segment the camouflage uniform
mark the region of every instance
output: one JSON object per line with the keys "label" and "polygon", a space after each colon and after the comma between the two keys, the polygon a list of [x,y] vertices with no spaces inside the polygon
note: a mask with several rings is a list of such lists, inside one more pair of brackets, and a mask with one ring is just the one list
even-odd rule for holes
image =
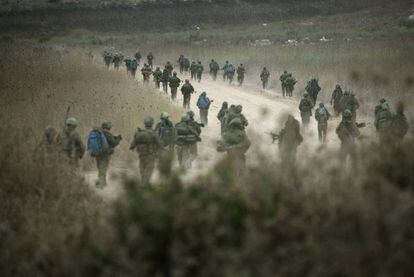
{"label": "camouflage uniform", "polygon": [[225,120],[224,122],[225,117],[228,112],[228,104],[227,102],[223,102],[222,106],[218,114],[217,113],[217,118],[220,122],[221,126],[221,134],[225,133],[224,132],[225,126]]}
{"label": "camouflage uniform", "polygon": [[177,94],[177,90],[181,82],[181,80],[177,77],[177,73],[174,72],[173,76],[169,79],[169,84],[171,91],[171,97],[174,102],[176,99]]}
{"label": "camouflage uniform", "polygon": [[296,159],[297,147],[302,143],[303,139],[300,133],[300,128],[299,123],[293,116],[289,115],[284,127],[279,134],[279,151],[281,159],[283,164],[288,167],[292,167],[295,163]]}
{"label": "camouflage uniform", "polygon": [[146,64],[144,64],[144,66],[141,70],[141,72],[143,76],[143,81],[145,82],[149,82],[151,74],[152,74],[152,71],[150,67]]}
{"label": "camouflage uniform", "polygon": [[201,141],[201,138],[199,136],[201,131],[199,127],[195,128],[193,124],[190,123],[190,118],[186,113],[182,118],[180,122],[175,125],[176,133],[176,143],[177,157],[181,168],[187,169],[191,168],[193,162],[197,155],[197,142]]}
{"label": "camouflage uniform", "polygon": [[172,64],[168,61],[165,66],[165,70],[166,68],[168,72],[168,77],[171,77],[172,76],[173,68]]}
{"label": "camouflage uniform", "polygon": [[308,127],[310,120],[311,115],[312,117],[312,111],[313,103],[308,94],[305,93],[304,96],[305,97],[301,99],[299,106],[299,108],[302,120],[302,124],[305,129]]}
{"label": "camouflage uniform", "polygon": [[108,67],[108,69],[113,60],[113,56],[112,53],[105,51],[103,56],[105,64]]}
{"label": "camouflage uniform", "polygon": [[217,77],[218,72],[220,68],[218,63],[215,60],[211,66],[211,71],[212,79],[215,81]]}
{"label": "camouflage uniform", "polygon": [[138,65],[139,64],[142,57],[141,53],[139,52],[141,51],[137,51],[134,56],[137,61]]}
{"label": "camouflage uniform", "polygon": [[185,64],[185,59],[184,55],[181,54],[178,59],[180,73],[183,73],[184,72]]}
{"label": "camouflage uniform", "polygon": [[320,103],[319,107],[315,112],[315,119],[317,120],[318,124],[318,133],[319,141],[324,143],[326,141],[327,129],[328,121],[330,117],[330,113],[328,111],[325,107],[323,103]]}
{"label": "camouflage uniform", "polygon": [[191,80],[196,80],[197,69],[197,65],[194,61],[191,63],[190,70],[191,76]]}
{"label": "camouflage uniform", "polygon": [[79,134],[76,130],[77,124],[77,120],[74,118],[68,118],[66,122],[66,127],[63,134],[61,143],[63,152],[65,153],[69,160],[75,164],[82,158],[85,152],[85,147]]}
{"label": "camouflage uniform", "polygon": [[229,62],[227,61],[226,60],[225,64],[222,69],[224,71],[223,74],[223,80],[224,82],[227,78],[227,69],[229,65]]}
{"label": "camouflage uniform", "polygon": [[342,158],[346,160],[349,155],[352,160],[355,160],[356,154],[355,147],[356,149],[355,139],[360,136],[359,130],[356,124],[353,120],[351,111],[345,110],[343,113],[343,117],[341,122],[337,128],[336,132],[338,136],[341,141],[341,148]]}
{"label": "camouflage uniform", "polygon": [[196,66],[196,73],[198,82],[200,82],[202,77],[202,75],[204,68],[202,64],[201,65],[201,61],[200,60]]}
{"label": "camouflage uniform", "polygon": [[160,84],[162,80],[163,73],[158,66],[155,71],[153,73],[153,79],[155,83],[155,87],[159,89],[160,88]]}
{"label": "camouflage uniform", "polygon": [[390,130],[393,142],[398,145],[400,144],[407,133],[409,128],[408,120],[404,114],[404,107],[402,103],[399,103],[397,107],[397,111],[395,115],[393,115],[391,125],[391,130]]}
{"label": "camouflage uniform", "polygon": [[289,76],[287,71],[284,71],[284,72],[280,77],[279,79],[281,83],[282,93],[283,97],[285,97],[286,93],[286,91],[285,82],[288,77]]}
{"label": "camouflage uniform", "polygon": [[113,61],[114,67],[115,69],[119,69],[119,67],[123,59],[123,55],[119,53],[115,53],[113,57],[112,63]]}
{"label": "camouflage uniform", "polygon": [[136,132],[130,148],[132,150],[136,149],[139,155],[139,163],[142,182],[145,184],[148,184],[152,175],[155,166],[155,162],[160,149],[162,148],[162,145],[154,131],[152,130],[153,120],[151,117],[147,117],[144,121],[145,129],[138,128],[137,132]]}
{"label": "camouflage uniform", "polygon": [[270,76],[270,72],[268,71],[266,67],[265,66],[261,72],[260,77],[260,78],[262,82],[262,86],[264,90],[265,89],[267,88],[268,80]]}
{"label": "camouflage uniform", "polygon": [[226,122],[225,125],[224,131],[226,131],[229,126],[230,123],[233,119],[238,118],[242,123],[242,127],[243,129],[248,126],[248,121],[242,113],[242,107],[241,105],[237,105],[232,108],[229,109],[229,111],[225,117]]}
{"label": "camouflage uniform", "polygon": [[380,104],[375,107],[375,127],[379,136],[380,143],[389,143],[390,136],[391,134],[390,129],[392,120],[392,116],[389,105],[387,104],[385,99],[381,99]]}
{"label": "camouflage uniform", "polygon": [[165,147],[170,148],[170,149],[174,147],[175,143],[175,129],[173,124],[170,120],[169,118],[169,114],[165,112],[163,112],[160,118],[160,122],[156,125],[155,130],[155,132],[159,138],[164,148]]}
{"label": "camouflage uniform", "polygon": [[244,64],[240,64],[240,65],[237,69],[237,77],[239,84],[240,87],[243,83],[245,74],[245,69],[243,65]]}
{"label": "camouflage uniform", "polygon": [[108,144],[108,149],[102,154],[96,157],[95,158],[97,163],[98,173],[99,178],[95,186],[102,188],[107,185],[106,178],[111,156],[114,152],[114,148],[119,144],[122,139],[121,135],[115,136],[110,132],[112,125],[108,122],[104,122],[99,130],[99,131],[103,133],[105,137]]}
{"label": "camouflage uniform", "polygon": [[124,59],[125,66],[127,71],[127,73],[131,73],[131,59]]}
{"label": "camouflage uniform", "polygon": [[318,79],[317,79],[314,78],[309,81],[308,82],[306,87],[305,88],[306,91],[310,97],[313,103],[313,107],[315,104],[317,99],[318,93],[319,93],[321,89],[318,83]]}
{"label": "camouflage uniform", "polygon": [[351,112],[353,121],[356,122],[356,111],[359,107],[359,103],[354,94],[349,93],[351,92],[345,91],[342,98],[341,99],[339,105],[342,113],[343,112],[346,110],[348,110]]}
{"label": "camouflage uniform", "polygon": [[338,85],[336,85],[336,87],[332,94],[331,101],[331,106],[332,104],[336,115],[337,116],[339,115],[341,111],[340,104],[341,99],[343,95],[343,92],[340,86]]}
{"label": "camouflage uniform", "polygon": [[287,96],[292,97],[293,95],[293,93],[294,87],[297,82],[295,78],[293,77],[291,73],[289,73],[287,78],[285,79],[285,83],[284,83],[286,90],[286,92]]}
{"label": "camouflage uniform", "polygon": [[169,72],[167,68],[164,68],[163,72],[162,73],[162,79],[163,91],[166,93],[168,93],[168,84],[170,77],[170,76]]}
{"label": "camouflage uniform", "polygon": [[147,56],[148,67],[149,66],[151,68],[153,68],[153,63],[154,57],[152,53],[150,52]]}
{"label": "camouflage uniform", "polygon": [[184,66],[184,71],[187,72],[189,71],[190,66],[190,62],[188,58],[184,58],[184,62],[183,60]]}
{"label": "camouflage uniform", "polygon": [[206,92],[202,92],[197,102],[197,107],[199,108],[200,112],[200,119],[202,124],[207,125],[208,123],[208,111],[210,107],[211,102],[209,98],[206,96]]}
{"label": "camouflage uniform", "polygon": [[234,171],[237,176],[241,175],[245,169],[246,165],[246,160],[245,153],[249,148],[251,143],[247,137],[242,121],[238,118],[234,118],[229,124],[229,128],[222,135],[223,141],[219,141],[219,144],[216,150],[220,152],[226,151],[227,155],[226,164]]}
{"label": "camouflage uniform", "polygon": [[194,93],[194,87],[190,84],[189,80],[186,80],[184,85],[181,87],[181,91],[183,95],[183,108],[185,108],[189,109],[190,107],[191,94]]}

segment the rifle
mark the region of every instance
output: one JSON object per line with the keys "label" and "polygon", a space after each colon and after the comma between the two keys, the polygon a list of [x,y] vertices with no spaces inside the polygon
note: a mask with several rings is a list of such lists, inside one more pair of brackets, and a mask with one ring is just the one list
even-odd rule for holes
{"label": "rifle", "polygon": [[68,106],[67,109],[65,117],[63,126],[62,133],[65,131],[66,123],[67,120],[69,115],[70,110],[70,106]]}
{"label": "rifle", "polygon": [[267,134],[271,136],[272,138],[272,142],[273,144],[276,140],[280,139],[280,135],[273,132],[265,132],[265,134]]}

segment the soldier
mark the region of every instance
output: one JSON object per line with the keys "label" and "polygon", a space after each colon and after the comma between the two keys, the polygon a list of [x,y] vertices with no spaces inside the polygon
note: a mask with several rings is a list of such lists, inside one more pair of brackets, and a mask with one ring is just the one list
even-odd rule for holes
{"label": "soldier", "polygon": [[[200,136],[202,131],[200,127],[204,127],[204,124],[196,122],[194,118],[195,117],[195,113],[191,110],[188,110],[187,113],[189,119],[188,123],[191,128],[192,132],[196,132],[194,134],[198,136],[198,138],[197,142],[201,141],[201,140]],[[195,160],[198,154],[197,143],[190,145],[190,147],[191,161]]]}
{"label": "soldier", "polygon": [[278,135],[279,143],[279,151],[282,163],[289,168],[293,167],[295,163],[296,159],[296,155],[298,146],[302,143],[303,139],[302,135],[300,133],[300,128],[299,123],[292,115],[288,115],[288,117],[284,127]]}
{"label": "soldier", "polygon": [[152,117],[146,117],[144,120],[144,129],[139,128],[135,134],[131,145],[129,150],[137,150],[139,156],[140,170],[142,182],[145,184],[148,184],[152,175],[154,168],[156,159],[159,151],[162,147],[162,145],[152,128],[154,121]]}
{"label": "soldier", "polygon": [[170,78],[170,74],[168,69],[166,68],[165,67],[162,74],[162,78],[163,90],[167,95],[168,93],[168,83]]}
{"label": "soldier", "polygon": [[323,103],[320,103],[319,106],[320,107],[316,109],[315,114],[315,119],[317,120],[318,124],[318,133],[319,141],[323,143],[327,142],[326,141],[327,131],[327,127],[328,121],[330,117],[330,113],[328,111],[325,107]]}
{"label": "soldier", "polygon": [[155,83],[155,87],[158,89],[160,88],[160,84],[162,80],[163,73],[160,69],[160,67],[157,67],[155,71],[153,73],[153,79]]}
{"label": "soldier", "polygon": [[243,64],[239,64],[241,65],[237,68],[237,79],[240,87],[243,84],[245,72],[245,68],[244,68]]}
{"label": "soldier", "polygon": [[206,92],[202,92],[198,99],[197,104],[198,109],[199,107],[200,113],[200,119],[202,124],[207,125],[208,123],[208,111],[210,107],[212,100],[211,100],[207,97]]}
{"label": "soldier", "polygon": [[346,110],[348,110],[351,112],[353,121],[356,122],[356,111],[359,107],[359,103],[354,94],[350,93],[349,91],[345,91],[342,98],[341,99],[339,105],[342,113],[343,112]]}
{"label": "soldier", "polygon": [[222,69],[223,71],[223,81],[226,81],[227,77],[227,69],[229,65],[229,61],[226,61],[225,64]]}
{"label": "soldier", "polygon": [[212,77],[213,75],[213,66],[215,62],[213,58],[209,64],[209,72]]}
{"label": "soldier", "polygon": [[103,56],[105,64],[107,67],[108,69],[110,65],[112,63],[113,57],[112,53],[111,53],[107,51],[105,51]]}
{"label": "soldier", "polygon": [[152,74],[152,71],[150,67],[148,66],[150,65],[144,64],[144,66],[141,70],[141,72],[143,76],[143,81],[145,82],[149,82],[151,74]]}
{"label": "soldier", "polygon": [[305,89],[313,103],[313,107],[316,104],[317,96],[321,89],[318,83],[318,79],[314,78],[313,78],[309,81],[308,81],[307,85],[305,88]]}
{"label": "soldier", "polygon": [[222,152],[227,151],[227,156],[226,163],[231,167],[237,176],[241,175],[245,169],[246,165],[246,159],[245,154],[249,148],[251,143],[247,136],[242,122],[240,118],[234,118],[229,124],[228,129],[222,135],[223,140],[218,142],[217,152]]}
{"label": "soldier", "polygon": [[170,77],[172,76],[173,68],[172,64],[168,61],[165,66],[165,69],[167,69],[169,75],[167,76]]}
{"label": "soldier", "polygon": [[288,75],[286,79],[285,80],[285,84],[286,92],[287,96],[292,97],[293,95],[293,93],[294,87],[297,82],[295,78],[293,77],[291,73],[288,73]]}
{"label": "soldier", "polygon": [[359,130],[356,124],[352,118],[352,112],[346,108],[343,113],[343,117],[341,122],[337,128],[336,132],[338,136],[341,141],[341,149],[342,157],[345,161],[349,155],[351,160],[355,160],[356,153],[355,148],[356,147],[355,143],[355,139],[360,136]]}
{"label": "soldier", "polygon": [[136,73],[138,67],[138,63],[136,59],[132,59],[130,63],[130,68],[132,77],[135,79]]}
{"label": "soldier", "polygon": [[114,68],[118,70],[120,65],[123,60],[123,55],[120,53],[115,53],[113,57],[113,60],[112,61],[114,65]]}
{"label": "soldier", "polygon": [[190,62],[188,58],[184,58],[184,62],[183,60],[184,66],[184,71],[187,72],[189,71],[190,66]]}
{"label": "soldier", "polygon": [[100,129],[94,130],[101,133],[105,136],[106,142],[106,149],[99,154],[94,157],[96,159],[98,171],[98,180],[96,183],[96,188],[103,188],[107,185],[106,178],[111,156],[114,152],[114,148],[119,144],[122,139],[121,135],[115,136],[110,132],[112,125],[110,122],[106,121],[102,123],[102,124]]}
{"label": "soldier", "polygon": [[226,121],[225,126],[225,130],[226,130],[230,123],[234,118],[238,118],[241,120],[243,128],[247,127],[248,125],[248,121],[245,117],[242,112],[242,107],[241,105],[237,105],[230,108],[228,113],[227,114],[226,118],[225,116]]}
{"label": "soldier", "polygon": [[175,129],[173,123],[170,121],[168,112],[162,112],[160,118],[160,122],[157,124],[155,128],[155,132],[159,138],[164,148],[169,148],[167,149],[171,150],[174,148],[175,142]]}
{"label": "soldier", "polygon": [[282,93],[283,97],[285,97],[286,93],[286,89],[285,82],[288,77],[289,76],[287,71],[285,70],[282,75],[281,75],[279,79],[281,83]]}
{"label": "soldier", "polygon": [[402,102],[399,102],[397,106],[397,111],[395,115],[393,115],[391,124],[391,128],[390,132],[393,139],[392,140],[396,145],[400,145],[402,142],[404,137],[407,133],[409,128],[409,125],[406,117],[404,114],[404,106]]}
{"label": "soldier", "polygon": [[40,146],[44,152],[44,153],[49,154],[56,153],[56,150],[59,148],[59,144],[61,140],[59,135],[57,131],[53,126],[49,125],[45,128],[44,132],[44,136],[42,142]]}
{"label": "soldier", "polygon": [[79,159],[83,159],[82,158],[85,152],[85,147],[78,132],[76,130],[78,123],[76,119],[72,117],[67,119],[66,123],[66,127],[63,133],[62,140],[62,147],[63,151],[67,156],[72,163],[77,164]]}
{"label": "soldier", "polygon": [[148,67],[149,66],[152,70],[153,66],[153,63],[154,57],[151,51],[147,56]]}
{"label": "soldier", "polygon": [[213,60],[214,61],[212,65],[211,66],[211,72],[212,78],[215,82],[216,81],[218,72],[220,68],[218,63],[217,62]]}
{"label": "soldier", "polygon": [[127,58],[128,59],[124,59],[125,66],[128,74],[132,73],[131,72],[131,59]]}
{"label": "soldier", "polygon": [[185,64],[185,58],[183,54],[181,54],[178,59],[180,73],[183,73],[184,72]]}
{"label": "soldier", "polygon": [[389,143],[390,135],[390,128],[392,120],[392,114],[389,106],[385,99],[381,99],[379,104],[375,108],[375,127],[381,144],[385,143]]}
{"label": "soldier", "polygon": [[194,87],[190,84],[189,80],[185,80],[185,84],[181,87],[181,91],[183,95],[183,108],[189,109],[190,107],[191,94],[194,93]]}
{"label": "soldier", "polygon": [[308,94],[306,93],[305,93],[302,98],[299,105],[299,109],[301,114],[303,128],[306,129],[307,129],[308,126],[310,121],[310,117],[312,116],[312,111],[313,103]]}
{"label": "soldier", "polygon": [[227,102],[223,102],[222,106],[218,114],[217,115],[218,120],[220,121],[221,127],[221,134],[225,133],[224,132],[225,126],[225,120],[224,122],[225,117],[228,112],[229,108],[228,109],[228,104]]}
{"label": "soldier", "polygon": [[340,106],[340,102],[343,95],[343,92],[339,84],[337,84],[334,91],[333,91],[331,99],[331,105],[333,105],[333,108],[335,112],[336,116],[338,116],[341,111]]}
{"label": "soldier", "polygon": [[232,64],[229,64],[227,67],[227,79],[228,79],[230,84],[232,83],[234,76],[236,70]]}
{"label": "soldier", "polygon": [[176,133],[176,143],[177,157],[181,168],[186,169],[191,168],[193,162],[197,154],[197,142],[201,141],[201,138],[199,137],[201,130],[200,132],[196,129],[190,124],[190,117],[188,114],[184,114],[182,117],[180,122],[175,125]]}
{"label": "soldier", "polygon": [[140,50],[137,50],[137,51],[134,56],[138,64],[139,64],[142,57],[141,52],[140,54]]}
{"label": "soldier", "polygon": [[268,80],[270,76],[270,72],[268,71],[266,67],[265,66],[261,72],[260,77],[260,78],[262,82],[262,84],[263,90],[267,88]]}
{"label": "soldier", "polygon": [[196,66],[196,73],[198,82],[200,82],[202,77],[202,75],[204,68],[202,64],[201,65],[201,61],[198,61],[198,64]]}
{"label": "soldier", "polygon": [[194,60],[191,64],[190,69],[191,76],[191,80],[196,80],[197,66],[197,65]]}
{"label": "soldier", "polygon": [[177,76],[177,74],[178,73],[174,72],[172,77],[169,80],[169,84],[171,91],[171,98],[174,102],[176,99],[178,86],[179,88],[181,81]]}

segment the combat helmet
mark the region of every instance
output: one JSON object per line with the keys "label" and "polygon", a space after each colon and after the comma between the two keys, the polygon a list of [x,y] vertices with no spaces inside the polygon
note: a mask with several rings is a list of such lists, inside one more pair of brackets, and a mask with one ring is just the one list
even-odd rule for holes
{"label": "combat helmet", "polygon": [[107,121],[105,121],[101,124],[101,128],[104,129],[109,130],[113,127],[112,126],[111,122]]}
{"label": "combat helmet", "polygon": [[66,125],[69,126],[77,127],[78,123],[77,119],[73,117],[71,117],[66,120]]}
{"label": "combat helmet", "polygon": [[151,116],[147,116],[144,120],[144,123],[145,127],[152,127],[154,122],[154,120]]}

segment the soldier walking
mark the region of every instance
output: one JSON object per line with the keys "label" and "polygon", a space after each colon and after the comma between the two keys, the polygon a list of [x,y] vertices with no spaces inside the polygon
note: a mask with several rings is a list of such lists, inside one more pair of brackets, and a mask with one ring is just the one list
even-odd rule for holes
{"label": "soldier walking", "polygon": [[227,70],[229,65],[229,61],[226,61],[225,64],[222,69],[223,71],[223,81],[226,81],[227,77]]}
{"label": "soldier walking", "polygon": [[164,68],[162,75],[162,80],[163,90],[167,95],[168,93],[168,84],[170,76],[169,72],[167,68]]}
{"label": "soldier walking", "polygon": [[388,104],[385,99],[381,99],[379,104],[375,108],[375,127],[381,144],[388,143],[389,143],[390,135],[390,129],[392,121],[392,117],[393,117]]}
{"label": "soldier walking", "polygon": [[328,121],[330,117],[330,113],[328,111],[325,107],[323,103],[320,103],[319,106],[320,107],[316,109],[315,114],[315,119],[317,120],[318,124],[318,133],[319,141],[323,143],[325,143],[326,142],[327,130]]}
{"label": "soldier walking", "polygon": [[147,61],[148,65],[152,70],[153,66],[153,63],[154,57],[151,51],[147,56]]}
{"label": "soldier walking", "polygon": [[308,94],[306,92],[300,102],[299,107],[300,112],[302,120],[302,124],[304,129],[307,129],[310,121],[310,117],[312,116],[312,111],[313,103]]}
{"label": "soldier walking", "polygon": [[237,68],[237,79],[240,87],[241,85],[242,87],[242,85],[244,81],[245,72],[245,68],[244,68],[243,64],[239,64],[241,65]]}
{"label": "soldier walking", "polygon": [[145,129],[138,128],[131,143],[130,150],[137,150],[139,157],[139,164],[142,183],[148,184],[152,175],[155,166],[155,162],[158,154],[162,146],[161,142],[159,141],[158,137],[152,129],[154,121],[152,117],[145,117],[144,122]]}
{"label": "soldier walking", "polygon": [[287,96],[286,95],[286,79],[287,79],[289,75],[287,71],[285,70],[282,75],[281,75],[279,79],[281,83],[282,93],[283,97]]}
{"label": "soldier walking", "polygon": [[66,120],[66,126],[62,138],[62,149],[71,163],[77,165],[79,160],[84,156],[85,151],[85,147],[79,134],[76,130],[77,126],[78,126],[78,122],[75,118],[71,117]]}
{"label": "soldier walking", "polygon": [[192,80],[196,80],[197,68],[197,63],[196,65],[195,61],[193,61],[190,66],[191,81]]}
{"label": "soldier walking", "polygon": [[191,108],[190,107],[191,94],[194,93],[194,87],[190,84],[189,80],[185,80],[185,84],[181,87],[181,91],[183,96],[183,108],[187,109]]}
{"label": "soldier walking", "polygon": [[337,84],[332,94],[330,103],[331,103],[332,106],[333,104],[333,108],[335,112],[336,117],[337,116],[339,115],[341,111],[340,106],[340,102],[343,95],[343,92],[339,84]]}
{"label": "soldier walking", "polygon": [[292,115],[288,115],[288,117],[284,127],[278,135],[279,151],[282,163],[287,167],[291,168],[295,165],[297,149],[304,139],[300,133],[300,128],[299,123]]}
{"label": "soldier walking", "polygon": [[268,71],[266,67],[264,67],[261,72],[260,77],[260,78],[262,82],[262,87],[264,91],[267,88],[268,80],[270,76],[270,72]]}
{"label": "soldier walking", "polygon": [[189,114],[184,114],[182,117],[180,122],[175,125],[176,133],[176,144],[177,156],[179,163],[180,167],[184,169],[189,169],[192,167],[192,163],[197,155],[197,143],[201,140],[200,136],[201,130],[199,127],[195,128],[191,121]]}
{"label": "soldier walking", "polygon": [[343,117],[341,121],[336,130],[338,136],[341,141],[341,155],[344,160],[350,157],[352,161],[355,161],[356,155],[356,144],[355,139],[359,137],[360,133],[358,128],[352,117],[352,112],[349,110],[345,110],[343,113]]}
{"label": "soldier walking", "polygon": [[200,82],[202,77],[202,75],[204,68],[202,64],[201,65],[201,61],[198,61],[198,64],[196,66],[196,71],[197,81]]}
{"label": "soldier walking", "polygon": [[171,91],[171,98],[174,102],[176,100],[177,92],[177,90],[181,82],[181,80],[177,77],[177,73],[175,71],[170,79],[169,77],[169,84]]}
{"label": "soldier walking", "polygon": [[160,84],[162,81],[163,72],[160,69],[160,67],[157,67],[155,71],[153,73],[153,79],[155,83],[155,86],[158,90],[160,88]]}
{"label": "soldier walking", "polygon": [[202,124],[207,125],[208,123],[208,111],[210,107],[212,101],[208,98],[206,92],[202,92],[198,99],[197,104],[198,109],[199,107],[200,113],[200,119]]}

